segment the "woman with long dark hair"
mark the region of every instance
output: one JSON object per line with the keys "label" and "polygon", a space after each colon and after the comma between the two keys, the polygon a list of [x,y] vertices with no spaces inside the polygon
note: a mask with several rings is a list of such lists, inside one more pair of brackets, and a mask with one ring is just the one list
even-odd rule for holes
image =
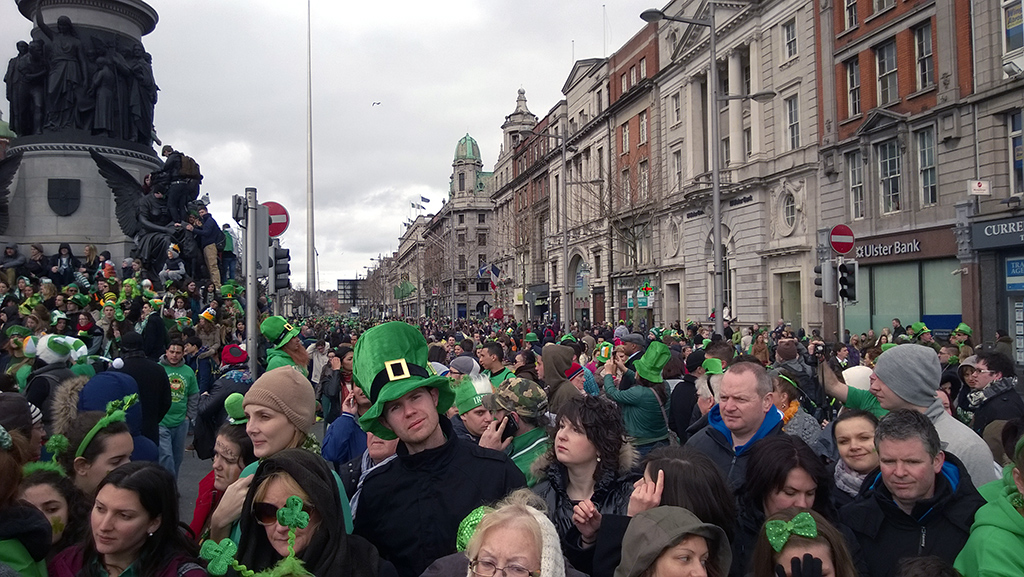
{"label": "woman with long dark hair", "polygon": [[40,468],[31,472],[26,468],[26,474],[20,485],[21,499],[37,508],[49,519],[52,530],[51,548],[47,560],[51,560],[60,552],[80,542],[88,532],[90,507],[88,500],[67,476],[49,468]]}
{"label": "woman with long dark hair", "polygon": [[61,552],[49,565],[49,577],[118,577],[122,575],[141,575],[159,577],[206,577],[206,571],[195,561],[196,546],[187,538],[179,523],[177,491],[173,475],[155,463],[137,462],[124,465],[109,473],[99,485],[91,513],[89,538],[84,543]]}
{"label": "woman with long dark hair", "polygon": [[249,569],[259,572],[270,568],[289,555],[288,528],[279,524],[277,512],[291,495],[300,497],[309,516],[308,526],[295,531],[293,550],[309,574],[321,576],[373,577],[380,574],[395,575],[394,567],[379,558],[376,548],[363,538],[346,534],[343,521],[342,497],[332,471],[322,457],[302,449],[286,449],[263,460],[254,475],[242,510],[247,512],[241,520],[241,537],[239,541],[238,561]]}

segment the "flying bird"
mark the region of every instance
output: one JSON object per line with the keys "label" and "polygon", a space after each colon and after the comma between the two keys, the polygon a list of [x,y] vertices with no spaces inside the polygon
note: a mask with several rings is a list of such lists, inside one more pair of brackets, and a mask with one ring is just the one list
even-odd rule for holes
{"label": "flying bird", "polygon": [[381,105],[381,102],[377,101],[373,102],[372,101],[371,107]]}

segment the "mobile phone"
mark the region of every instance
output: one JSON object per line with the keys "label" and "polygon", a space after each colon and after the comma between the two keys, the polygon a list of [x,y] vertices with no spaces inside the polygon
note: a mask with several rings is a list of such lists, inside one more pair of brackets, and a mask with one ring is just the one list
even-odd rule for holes
{"label": "mobile phone", "polygon": [[505,422],[505,427],[501,439],[502,442],[515,436],[519,429],[517,421],[513,418],[511,414],[507,414],[504,418]]}

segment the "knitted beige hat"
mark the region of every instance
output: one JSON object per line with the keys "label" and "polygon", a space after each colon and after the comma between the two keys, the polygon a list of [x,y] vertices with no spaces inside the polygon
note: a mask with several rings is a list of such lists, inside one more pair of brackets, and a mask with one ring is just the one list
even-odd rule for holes
{"label": "knitted beige hat", "polygon": [[265,406],[284,414],[293,425],[304,434],[308,434],[315,421],[315,397],[313,388],[309,381],[292,366],[283,366],[264,373],[251,387],[244,397],[243,408],[253,404]]}

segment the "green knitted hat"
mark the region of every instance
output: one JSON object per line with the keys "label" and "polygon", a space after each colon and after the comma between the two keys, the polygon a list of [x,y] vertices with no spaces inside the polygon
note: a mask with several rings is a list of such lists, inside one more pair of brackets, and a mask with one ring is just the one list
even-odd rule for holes
{"label": "green knitted hat", "polygon": [[493,393],[494,390],[488,378],[482,375],[475,380],[469,377],[462,378],[458,383],[454,383],[455,393],[455,406],[460,414],[464,414],[474,409],[482,404],[485,395]]}
{"label": "green knitted hat", "polygon": [[417,388],[426,387],[436,388],[439,393],[437,408],[438,414],[443,414],[452,406],[455,396],[448,378],[436,374],[428,363],[428,346],[422,334],[412,326],[402,322],[393,321],[379,325],[363,333],[355,345],[353,375],[355,380],[373,404],[359,419],[360,427],[387,441],[397,438],[394,432],[383,425],[380,421],[384,406],[387,402],[396,400]]}
{"label": "green knitted hat", "polygon": [[643,356],[634,363],[634,368],[639,376],[652,383],[658,383],[663,382],[662,371],[669,360],[671,356],[671,352],[667,345],[659,341],[654,341],[648,347]]}

